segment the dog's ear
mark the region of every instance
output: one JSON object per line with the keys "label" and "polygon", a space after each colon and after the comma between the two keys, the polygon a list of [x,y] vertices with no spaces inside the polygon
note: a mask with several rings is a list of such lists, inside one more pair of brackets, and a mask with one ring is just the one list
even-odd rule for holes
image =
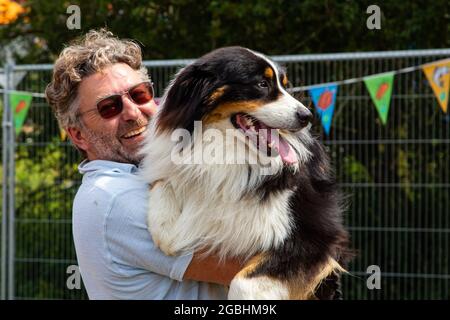
{"label": "dog's ear", "polygon": [[193,64],[186,67],[179,72],[169,87],[166,93],[162,103],[157,125],[157,131],[171,130],[179,128],[183,128],[193,132],[194,126],[194,121],[201,120],[204,110],[205,105],[210,94],[214,87],[215,78],[213,74],[207,71],[200,65]]}

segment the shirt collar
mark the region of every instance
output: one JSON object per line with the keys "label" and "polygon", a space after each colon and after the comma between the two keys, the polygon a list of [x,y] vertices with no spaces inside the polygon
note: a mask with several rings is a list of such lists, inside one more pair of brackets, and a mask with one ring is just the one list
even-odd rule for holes
{"label": "shirt collar", "polygon": [[79,172],[82,174],[99,170],[112,169],[117,169],[124,172],[128,173],[132,173],[136,172],[137,168],[134,164],[114,162],[115,161],[101,160],[94,160],[90,161],[86,159],[81,162],[78,167]]}

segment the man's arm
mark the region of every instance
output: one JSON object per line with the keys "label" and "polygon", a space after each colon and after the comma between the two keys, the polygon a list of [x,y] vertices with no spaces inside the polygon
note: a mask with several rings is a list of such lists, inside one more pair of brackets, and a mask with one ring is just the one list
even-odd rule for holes
{"label": "man's arm", "polygon": [[214,255],[206,256],[206,257],[201,253],[194,253],[194,255],[191,262],[185,271],[183,279],[214,283],[228,286],[234,277],[243,267],[243,263],[237,259],[228,259],[224,261],[220,261],[218,257]]}

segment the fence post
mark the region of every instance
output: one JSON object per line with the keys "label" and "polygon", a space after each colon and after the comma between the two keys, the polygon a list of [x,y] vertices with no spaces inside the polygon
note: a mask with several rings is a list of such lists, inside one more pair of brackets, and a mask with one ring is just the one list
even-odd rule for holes
{"label": "fence post", "polygon": [[[13,117],[14,113],[9,104],[9,98],[8,100],[8,108],[10,109],[9,116],[10,116],[9,120],[11,124],[9,128],[10,133],[9,136],[9,197],[8,234],[9,238],[8,259],[8,299],[13,300],[15,296],[15,150],[16,144],[15,129]],[[9,85],[10,90],[15,90],[14,75],[14,63],[10,63],[8,67],[10,84]]]}
{"label": "fence post", "polygon": [[5,66],[4,100],[3,107],[4,107],[3,114],[2,128],[3,132],[2,141],[3,186],[2,193],[2,238],[1,255],[2,259],[1,278],[1,299],[14,299],[14,284],[15,236],[15,208],[14,204],[15,198],[15,137],[13,115],[10,104],[10,90],[14,90],[13,79],[14,63],[7,63]]}
{"label": "fence post", "polygon": [[10,70],[9,64],[6,64],[4,69],[5,77],[3,101],[2,133],[2,163],[3,167],[2,196],[2,212],[1,257],[1,299],[3,300],[7,298],[7,277],[8,255],[7,249],[8,247],[7,241],[8,237],[8,227],[9,205],[9,198],[8,194],[9,184],[9,140],[9,134],[10,130],[9,127],[13,124],[9,121],[10,117],[9,98]]}

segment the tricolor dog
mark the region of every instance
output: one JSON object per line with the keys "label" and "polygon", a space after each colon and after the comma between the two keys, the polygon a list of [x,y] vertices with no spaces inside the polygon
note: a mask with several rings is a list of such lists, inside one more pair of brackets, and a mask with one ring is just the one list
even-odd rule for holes
{"label": "tricolor dog", "polygon": [[[241,47],[227,47],[212,51],[179,71],[165,92],[159,111],[153,120],[142,150],[145,156],[141,173],[151,185],[148,224],[153,240],[166,254],[173,255],[189,250],[209,249],[225,257],[240,257],[248,259],[247,266],[231,281],[229,299],[301,299],[334,298],[334,285],[349,255],[348,245],[349,237],[342,223],[342,196],[337,188],[324,146],[310,133],[312,114],[306,107],[287,92],[288,79],[285,71],[264,55]],[[211,151],[216,161],[207,161],[205,151]],[[191,136],[187,140],[181,136],[187,133]]]}

